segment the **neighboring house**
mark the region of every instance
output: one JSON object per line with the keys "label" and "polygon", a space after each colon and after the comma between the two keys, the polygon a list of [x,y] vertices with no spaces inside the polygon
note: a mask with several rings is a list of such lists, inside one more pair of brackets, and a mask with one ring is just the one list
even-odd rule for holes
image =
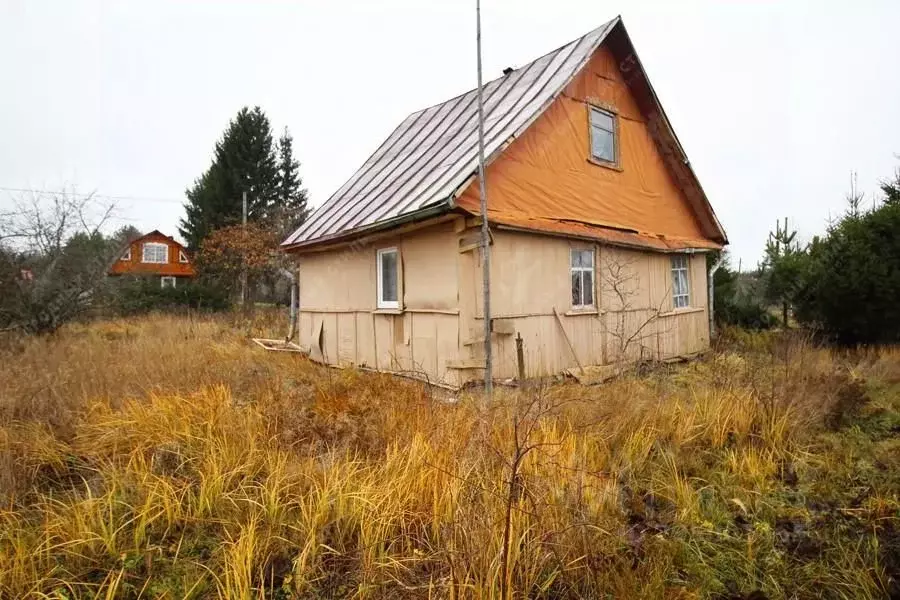
{"label": "neighboring house", "polygon": [[176,287],[179,282],[195,277],[195,271],[186,248],[171,237],[165,235],[157,229],[130,242],[108,272],[112,277],[125,275],[151,277],[158,279],[162,287]]}
{"label": "neighboring house", "polygon": [[[695,354],[709,347],[706,254],[728,242],[635,52],[620,17],[584,36],[485,85],[486,182],[491,233],[491,304],[494,374],[499,380],[517,375],[515,333],[522,335],[527,376],[555,375],[583,365],[603,365],[642,358],[659,359]],[[299,340],[325,362],[414,374],[455,386],[483,378],[482,260],[479,239],[476,91],[409,115],[357,172],[281,245],[298,259],[300,290]]]}

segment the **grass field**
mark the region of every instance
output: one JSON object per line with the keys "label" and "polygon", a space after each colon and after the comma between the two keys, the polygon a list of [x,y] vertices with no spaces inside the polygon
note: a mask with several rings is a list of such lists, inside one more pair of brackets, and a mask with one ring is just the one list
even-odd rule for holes
{"label": "grass field", "polygon": [[55,337],[0,339],[0,597],[13,598],[881,598],[900,595],[900,350],[839,354],[811,346],[799,336],[733,334],[703,361],[632,374],[598,388],[563,383],[520,391],[501,389],[489,407],[475,393],[450,399],[419,384],[378,375],[321,368],[287,353],[268,353],[248,342],[248,334],[273,334],[280,322],[239,323],[232,318],[154,316],[69,326]]}

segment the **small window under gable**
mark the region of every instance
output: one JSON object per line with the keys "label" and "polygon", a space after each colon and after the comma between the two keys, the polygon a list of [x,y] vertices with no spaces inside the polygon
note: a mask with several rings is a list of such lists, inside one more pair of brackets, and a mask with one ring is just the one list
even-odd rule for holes
{"label": "small window under gable", "polygon": [[168,245],[163,243],[144,243],[142,249],[142,262],[145,263],[164,264],[168,262]]}
{"label": "small window under gable", "polygon": [[377,309],[399,309],[399,252],[397,248],[385,248],[377,251]]}
{"label": "small window under gable", "polygon": [[131,247],[129,246],[125,251],[120,258],[120,261],[131,261]]}
{"label": "small window under gable", "polygon": [[180,264],[181,263],[187,263],[189,262],[187,257],[183,250],[179,249],[179,255],[178,255]]}
{"label": "small window under gable", "polygon": [[687,256],[683,255],[673,255],[671,259],[672,289],[673,306],[675,309],[688,307],[690,304],[690,286],[688,270],[689,261]]}
{"label": "small window under gable", "polygon": [[593,160],[617,166],[618,160],[617,122],[615,113],[594,107],[590,107],[590,128],[591,156]]}

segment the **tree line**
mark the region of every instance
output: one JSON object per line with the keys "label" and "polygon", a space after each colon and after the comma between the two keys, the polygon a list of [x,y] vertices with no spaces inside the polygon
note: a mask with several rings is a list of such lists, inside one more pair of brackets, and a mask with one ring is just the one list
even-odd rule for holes
{"label": "tree line", "polygon": [[[171,289],[141,278],[120,278],[114,283],[105,275],[130,242],[142,234],[132,226],[123,227],[111,234],[105,233],[115,216],[115,205],[92,196],[63,190],[55,193],[36,192],[14,199],[12,209],[0,215],[0,331],[14,329],[32,333],[51,333],[67,322],[92,313],[129,312],[177,305],[210,308],[228,308],[240,276],[246,274],[252,286],[276,290],[283,258],[277,250],[278,243],[307,217],[307,193],[302,184],[292,138],[286,127],[276,142],[268,116],[258,107],[240,109],[214,146],[211,164],[186,191],[185,215],[178,226],[201,276],[194,282]],[[247,198],[247,226],[243,225],[243,195]]]}
{"label": "tree line", "polygon": [[777,321],[770,309],[774,308],[782,327],[790,327],[792,322],[817,332],[833,342],[846,345],[900,342],[900,244],[900,169],[890,178],[880,184],[880,193],[868,209],[863,206],[863,195],[853,188],[847,198],[847,208],[839,218],[829,223],[824,234],[816,236],[807,244],[800,244],[796,230],[790,230],[787,221],[777,224],[766,242],[764,258],[757,271],[748,274],[734,273],[726,260],[715,274],[715,304],[720,322],[752,327],[770,327]]}

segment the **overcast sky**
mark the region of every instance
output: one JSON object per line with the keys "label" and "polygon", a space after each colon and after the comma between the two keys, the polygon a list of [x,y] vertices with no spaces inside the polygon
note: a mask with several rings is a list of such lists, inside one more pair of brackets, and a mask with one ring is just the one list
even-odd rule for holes
{"label": "overcast sky", "polygon": [[[474,0],[346,0],[281,2],[0,0],[0,187],[50,189],[74,186],[78,191],[133,198],[118,201],[120,222],[175,235],[185,188],[209,165],[214,142],[242,105],[261,105],[279,132],[286,125],[292,132],[304,182],[314,205],[321,203],[352,173],[407,114],[475,87]],[[731,252],[747,266],[754,266],[776,217],[789,217],[806,238],[822,230],[827,218],[842,211],[852,169],[858,173],[859,188],[873,197],[878,182],[900,166],[900,2],[709,2],[558,0],[483,0],[485,78],[498,77],[505,66],[520,66],[621,14],[656,90],[731,241]],[[0,190],[0,208],[9,204],[11,192]]]}

